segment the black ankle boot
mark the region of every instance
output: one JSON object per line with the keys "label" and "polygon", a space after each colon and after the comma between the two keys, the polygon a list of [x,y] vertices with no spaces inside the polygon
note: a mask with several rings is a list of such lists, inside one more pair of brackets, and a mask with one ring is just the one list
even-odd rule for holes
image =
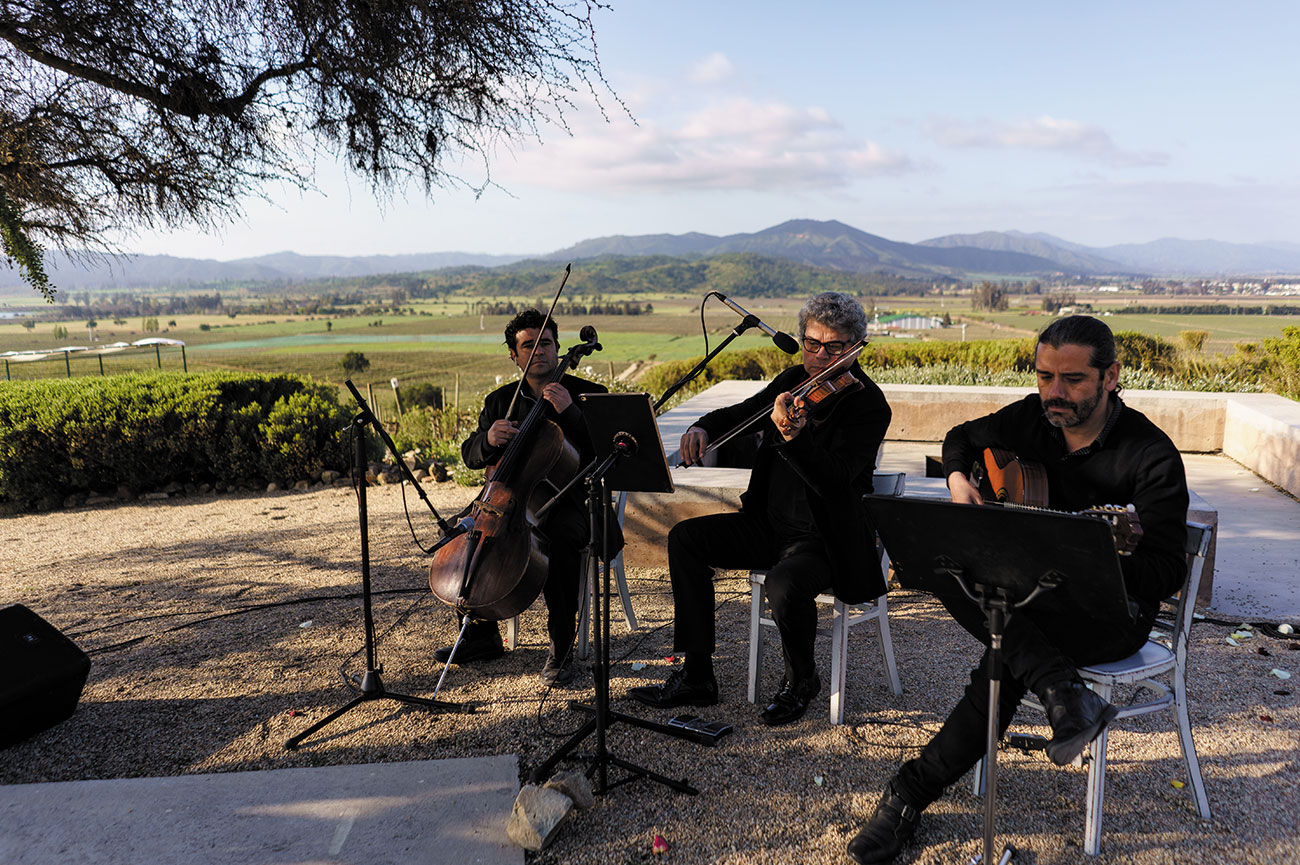
{"label": "black ankle boot", "polygon": [[905,802],[896,792],[892,783],[887,786],[871,818],[859,833],[849,843],[847,853],[855,861],[863,865],[888,862],[894,859],[913,836],[922,811]]}
{"label": "black ankle boot", "polygon": [[1056,765],[1065,765],[1074,761],[1116,715],[1117,711],[1113,706],[1096,694],[1080,680],[1062,680],[1046,687],[1041,695],[1054,736],[1045,748],[1048,756]]}
{"label": "black ankle boot", "polygon": [[[497,623],[492,622],[472,623],[466,631],[460,645],[455,654],[455,663],[462,664],[498,658],[504,656],[504,648]],[[438,663],[446,664],[452,653],[452,646],[444,646],[434,651],[434,660]]]}

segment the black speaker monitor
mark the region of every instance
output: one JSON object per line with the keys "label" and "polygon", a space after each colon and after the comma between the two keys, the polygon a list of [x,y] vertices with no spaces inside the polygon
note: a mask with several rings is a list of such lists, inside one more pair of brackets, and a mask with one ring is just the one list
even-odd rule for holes
{"label": "black speaker monitor", "polygon": [[5,671],[0,680],[0,747],[8,747],[67,719],[75,710],[90,669],[90,658],[55,628],[22,604],[0,609],[0,669]]}

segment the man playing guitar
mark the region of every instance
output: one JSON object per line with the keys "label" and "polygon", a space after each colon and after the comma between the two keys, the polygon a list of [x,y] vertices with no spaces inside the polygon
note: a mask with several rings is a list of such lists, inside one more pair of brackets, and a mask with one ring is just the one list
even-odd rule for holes
{"label": "man playing guitar", "polygon": [[[1185,574],[1187,490],[1182,459],[1170,439],[1145,416],[1121,402],[1114,337],[1103,321],[1085,316],[1071,316],[1052,323],[1039,335],[1035,362],[1038,392],[989,415],[951,429],[943,445],[944,468],[953,502],[981,504],[981,494],[966,474],[987,447],[1001,448],[1042,465],[1047,477],[1048,507],[1073,512],[1104,504],[1134,504],[1144,533],[1132,554],[1120,560],[1133,619],[1109,623],[1088,619],[1037,621],[1032,607],[1016,612],[1005,629],[999,723],[1004,733],[1024,693],[1032,690],[1046,708],[1053,735],[1046,752],[1058,766],[1074,761],[1114,716],[1116,709],[1085,687],[1075,667],[1123,659],[1143,646],[1162,600],[1177,591]],[[919,756],[905,763],[887,786],[873,816],[847,849],[858,863],[890,862],[913,834],[921,812],[984,756],[989,687],[985,671],[986,654],[959,703]],[[985,618],[973,601],[944,597],[945,607],[966,630],[988,645]]]}

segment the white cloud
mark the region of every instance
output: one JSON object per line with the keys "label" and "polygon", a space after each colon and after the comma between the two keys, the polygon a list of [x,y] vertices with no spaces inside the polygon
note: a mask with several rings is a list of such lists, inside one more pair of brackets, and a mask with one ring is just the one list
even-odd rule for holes
{"label": "white cloud", "polygon": [[572,119],[572,137],[549,133],[543,146],[520,149],[513,164],[507,159],[495,162],[503,184],[519,183],[571,190],[626,192],[652,190],[729,190],[790,192],[840,190],[863,178],[899,175],[918,170],[916,163],[904,153],[851,135],[825,108],[792,106],[784,102],[729,98],[695,110],[676,123],[643,118],[637,126],[619,116],[607,123],[594,121],[588,111]]}
{"label": "white cloud", "polygon": [[988,120],[968,121],[955,118],[938,118],[928,121],[924,127],[926,133],[940,144],[955,148],[977,148],[1051,151],[1075,154],[1118,167],[1158,166],[1168,163],[1168,154],[1152,151],[1140,152],[1124,150],[1118,147],[1109,134],[1100,126],[1043,115],[1036,118],[1009,122]]}
{"label": "white cloud", "polygon": [[689,71],[689,79],[693,84],[702,85],[712,85],[722,83],[732,78],[735,72],[735,67],[727,56],[721,52],[714,52],[697,61]]}

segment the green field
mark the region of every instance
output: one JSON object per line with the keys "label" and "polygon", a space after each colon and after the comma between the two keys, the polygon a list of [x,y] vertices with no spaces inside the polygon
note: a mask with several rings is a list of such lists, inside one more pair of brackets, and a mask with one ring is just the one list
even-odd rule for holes
{"label": "green field", "polygon": [[[96,330],[96,345],[159,336],[185,341],[185,362],[189,370],[226,369],[300,373],[341,385],[345,376],[338,362],[346,351],[360,351],[372,362],[368,371],[354,378],[360,385],[373,385],[381,410],[392,408],[391,378],[405,385],[426,382],[442,387],[449,403],[458,387],[464,402],[514,375],[500,335],[510,316],[475,314],[475,298],[403,302],[402,314],[323,316],[236,314],[159,316],[160,332],[147,334],[139,317],[118,324],[103,319]],[[589,323],[597,328],[604,350],[582,362],[582,373],[599,377],[615,376],[633,362],[679,360],[704,354],[697,296],[637,295],[634,300],[654,304],[650,315],[559,316],[562,348],[576,342],[578,328]],[[968,340],[1025,337],[1036,333],[1052,318],[1040,310],[1041,297],[1013,295],[1011,309],[998,313],[973,313],[968,295],[866,298],[863,304],[881,314],[913,311],[936,316],[949,315],[956,326],[912,334],[875,337],[877,343],[908,340],[960,340]],[[1280,335],[1284,326],[1300,324],[1297,316],[1183,315],[1114,315],[1106,318],[1114,330],[1135,330],[1175,341],[1181,330],[1205,330],[1211,334],[1205,350],[1216,353],[1230,352],[1235,344]],[[68,375],[106,374],[155,368],[180,369],[182,361],[179,349],[167,348],[94,357],[56,356],[41,362],[7,364],[6,376],[19,379]],[[29,331],[17,321],[0,320],[0,351],[46,350],[91,344],[83,319],[57,323],[69,330],[66,338],[54,337],[55,321],[41,320]],[[776,328],[794,332],[801,298],[737,298],[738,302]],[[707,306],[710,346],[716,346],[738,322],[736,314],[713,300]],[[1099,314],[1130,303],[1157,304],[1162,299],[1134,294],[1079,295]],[[732,342],[732,349],[756,348],[769,343],[756,329]],[[1219,302],[1256,305],[1267,300],[1178,297],[1167,303]],[[513,298],[519,307],[538,298]]]}

